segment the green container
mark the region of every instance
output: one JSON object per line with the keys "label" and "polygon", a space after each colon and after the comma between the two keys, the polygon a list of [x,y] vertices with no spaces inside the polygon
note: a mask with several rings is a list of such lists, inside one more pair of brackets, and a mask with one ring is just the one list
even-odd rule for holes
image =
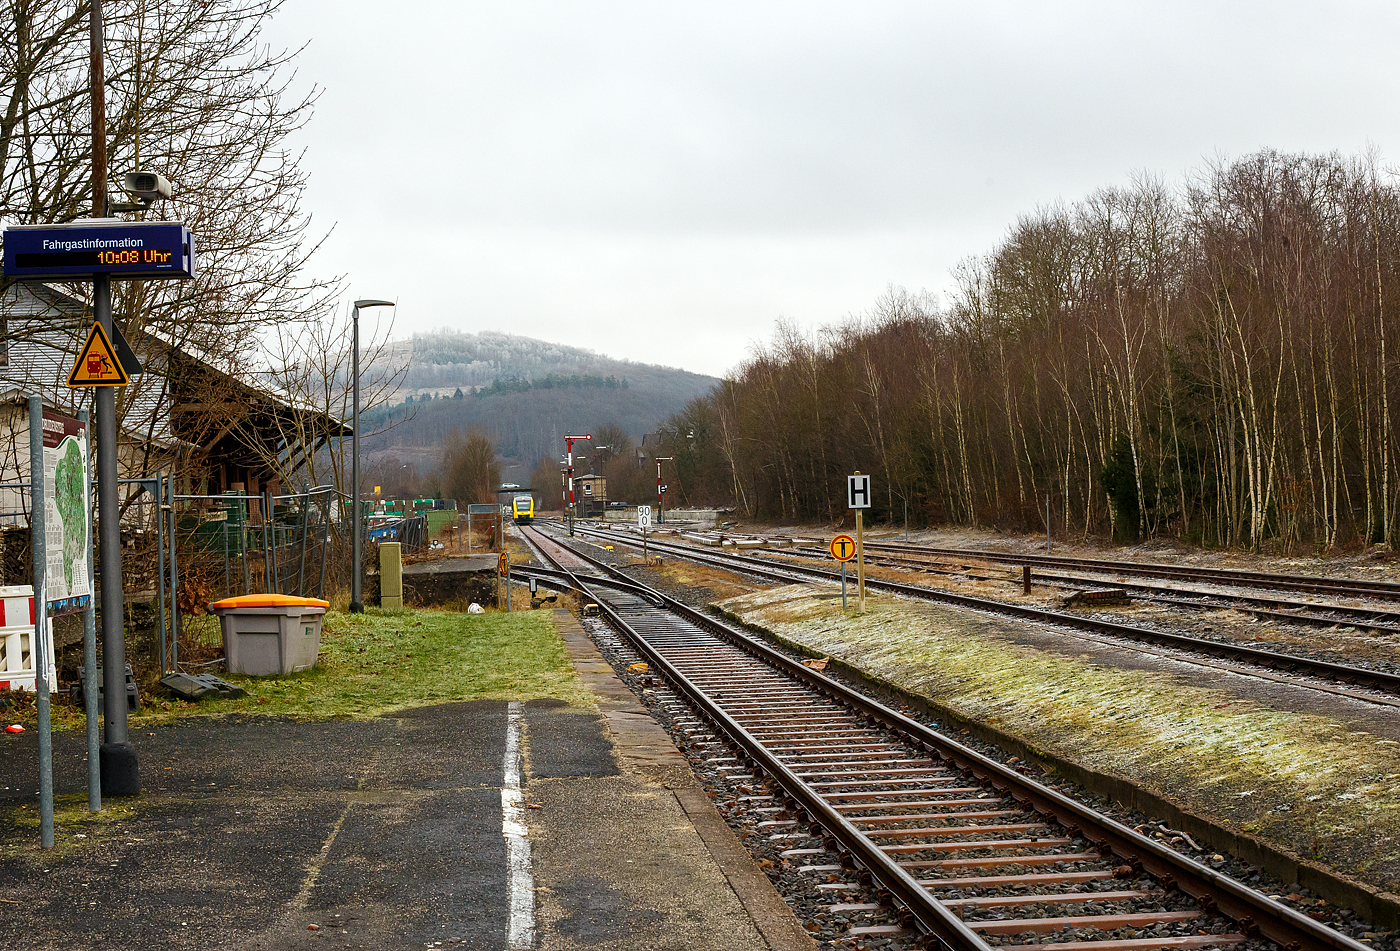
{"label": "green container", "polygon": [[435,510],[426,512],[427,526],[430,536],[435,537],[446,527],[457,522],[457,512],[452,510],[439,511]]}

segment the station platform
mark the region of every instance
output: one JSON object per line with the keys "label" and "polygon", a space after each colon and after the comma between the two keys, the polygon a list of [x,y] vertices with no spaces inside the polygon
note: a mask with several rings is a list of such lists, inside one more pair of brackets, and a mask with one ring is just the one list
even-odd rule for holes
{"label": "station platform", "polygon": [[[88,820],[85,795],[63,797],[58,846],[47,852],[38,848],[34,731],[0,743],[0,946],[9,949],[137,948],[244,949],[365,948],[716,949],[794,951],[816,947],[715,810],[666,735],[635,701],[570,616],[557,620],[575,665],[598,699],[598,712],[553,701],[452,703],[412,709],[365,721],[308,722],[282,718],[200,719],[133,733],[145,791],[134,800],[109,800],[110,810]],[[83,735],[55,736],[55,784],[60,793],[86,789]],[[512,825],[502,809],[512,743],[517,743],[526,857],[508,840]]]}

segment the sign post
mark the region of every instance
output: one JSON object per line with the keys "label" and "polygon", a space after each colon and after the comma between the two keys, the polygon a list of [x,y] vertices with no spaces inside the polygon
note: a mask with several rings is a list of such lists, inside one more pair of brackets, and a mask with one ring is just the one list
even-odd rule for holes
{"label": "sign post", "polygon": [[502,579],[504,579],[506,598],[506,609],[508,613],[511,611],[511,598],[509,572],[509,557],[508,552],[502,551],[498,558],[498,570]]}
{"label": "sign post", "polygon": [[29,398],[31,522],[31,548],[33,581],[31,602],[33,622],[30,644],[35,680],[39,754],[39,800],[41,844],[46,850],[55,846],[52,762],[52,747],[48,643],[48,621],[46,579],[47,564],[46,485],[42,436],[42,406],[40,397],[32,394]]}
{"label": "sign post", "polygon": [[651,506],[638,506],[637,510],[638,526],[643,535],[644,547],[644,562],[649,561],[648,546],[648,532],[651,522]]}
{"label": "sign post", "polygon": [[857,541],[850,536],[845,534],[839,534],[832,538],[829,548],[832,557],[840,563],[841,569],[841,583],[843,607],[844,612],[847,608],[847,598],[846,563],[854,557],[857,549]]}
{"label": "sign post", "polygon": [[848,508],[856,511],[856,544],[858,607],[859,613],[865,613],[865,572],[863,554],[863,511],[871,507],[870,475],[863,475],[858,471],[853,475],[848,477]]}

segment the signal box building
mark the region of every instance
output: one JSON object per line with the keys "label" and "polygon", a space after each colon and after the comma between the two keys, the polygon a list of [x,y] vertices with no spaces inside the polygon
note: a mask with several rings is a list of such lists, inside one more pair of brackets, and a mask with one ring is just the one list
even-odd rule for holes
{"label": "signal box building", "polygon": [[599,515],[605,512],[607,504],[607,491],[606,478],[601,475],[574,476],[575,496],[579,513],[584,516]]}

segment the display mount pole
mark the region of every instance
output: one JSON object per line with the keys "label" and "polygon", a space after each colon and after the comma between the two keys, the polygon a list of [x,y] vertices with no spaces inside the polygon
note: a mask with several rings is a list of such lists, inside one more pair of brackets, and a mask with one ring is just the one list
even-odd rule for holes
{"label": "display mount pole", "polygon": [[[121,556],[117,445],[116,388],[102,385],[95,394],[96,447],[102,640],[103,644],[103,698],[104,740],[99,753],[103,795],[112,796],[137,795],[141,790],[137,757],[129,741],[125,681],[124,613]],[[105,79],[103,53],[104,26],[101,0],[90,0],[90,45],[92,125],[92,217],[101,219],[107,215],[107,156],[105,138]],[[97,322],[110,339],[113,334],[110,275],[97,273],[93,278],[93,310]]]}

